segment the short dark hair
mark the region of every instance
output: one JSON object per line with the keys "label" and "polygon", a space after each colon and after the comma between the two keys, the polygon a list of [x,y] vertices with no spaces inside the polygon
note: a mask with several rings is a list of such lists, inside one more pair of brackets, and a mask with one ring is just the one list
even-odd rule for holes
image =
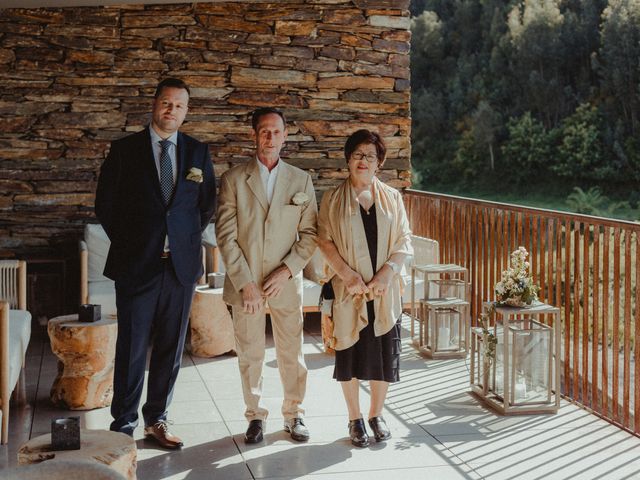
{"label": "short dark hair", "polygon": [[274,114],[278,115],[282,119],[284,127],[286,128],[287,124],[285,116],[283,112],[278,109],[271,107],[263,107],[257,109],[252,112],[252,118],[251,116],[253,130],[255,131],[259,122],[260,118],[269,114]]}
{"label": "short dark hair", "polygon": [[346,157],[347,163],[354,151],[362,144],[371,144],[375,146],[378,159],[378,165],[380,168],[384,164],[386,153],[386,146],[382,138],[378,133],[365,129],[360,129],[350,135],[345,144],[344,149],[345,159]]}
{"label": "short dark hair", "polygon": [[186,90],[190,96],[190,90],[187,84],[183,80],[175,78],[170,77],[164,79],[158,83],[155,93],[154,98],[158,98],[161,94],[164,88],[177,88]]}

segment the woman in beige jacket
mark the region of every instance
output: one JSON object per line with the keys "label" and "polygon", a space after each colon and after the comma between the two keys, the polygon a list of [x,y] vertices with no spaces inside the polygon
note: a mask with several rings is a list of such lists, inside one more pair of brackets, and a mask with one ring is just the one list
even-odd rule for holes
{"label": "woman in beige jacket", "polygon": [[333,298],[332,317],[334,325],[332,343],[336,351],[334,376],[341,384],[349,412],[349,433],[352,444],[361,447],[369,446],[369,439],[359,405],[359,380],[370,381],[371,395],[368,422],[377,441],[384,441],[392,436],[381,414],[389,383],[399,381],[400,331],[399,319],[402,311],[400,268],[406,256],[412,254],[409,225],[400,193],[377,179],[376,173],[384,164],[386,148],[379,134],[366,130],[358,130],[349,137],[344,148],[350,176],[340,185],[326,192],[321,203],[318,222],[318,244],[328,264],[326,276],[329,281],[323,289],[323,298]]}

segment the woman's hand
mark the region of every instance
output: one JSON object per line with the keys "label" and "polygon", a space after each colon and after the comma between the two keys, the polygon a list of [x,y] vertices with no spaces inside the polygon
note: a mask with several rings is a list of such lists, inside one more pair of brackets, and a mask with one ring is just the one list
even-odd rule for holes
{"label": "woman's hand", "polygon": [[381,296],[385,295],[389,288],[394,277],[394,273],[391,267],[385,263],[381,269],[377,272],[367,286],[376,296]]}
{"label": "woman's hand", "polygon": [[351,270],[350,274],[342,279],[345,285],[349,294],[354,295],[359,295],[368,293],[369,289],[363,280],[360,274],[352,270]]}

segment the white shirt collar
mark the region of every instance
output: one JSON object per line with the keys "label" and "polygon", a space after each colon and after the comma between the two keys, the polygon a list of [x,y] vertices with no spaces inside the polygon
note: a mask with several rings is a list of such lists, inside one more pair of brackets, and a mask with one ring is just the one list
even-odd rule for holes
{"label": "white shirt collar", "polygon": [[[164,139],[158,135],[151,124],[150,123],[149,128],[152,143],[158,143]],[[177,146],[177,143],[178,131],[176,131],[170,135],[166,140],[168,140],[175,146]]]}
{"label": "white shirt collar", "polygon": [[267,177],[270,175],[276,175],[279,169],[280,163],[280,159],[278,159],[278,161],[275,166],[271,171],[256,157],[255,159],[258,164],[260,171],[261,175],[266,175]]}
{"label": "white shirt collar", "polygon": [[270,205],[272,200],[279,169],[280,165],[280,158],[275,167],[270,171],[256,156],[256,162],[258,163],[261,181],[263,185],[267,198],[268,204]]}

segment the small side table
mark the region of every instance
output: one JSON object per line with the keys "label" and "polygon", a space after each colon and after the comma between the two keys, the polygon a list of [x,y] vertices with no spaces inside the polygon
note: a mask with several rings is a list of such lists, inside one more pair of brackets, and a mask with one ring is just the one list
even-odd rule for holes
{"label": "small side table", "polygon": [[33,438],[21,446],[17,455],[19,465],[26,465],[44,462],[87,460],[106,465],[129,480],[136,480],[137,454],[136,445],[133,438],[123,433],[101,430],[87,430],[83,429],[80,433],[81,449],[74,450],[55,451],[51,449],[51,434],[46,434]]}
{"label": "small side table", "polygon": [[201,357],[213,357],[235,350],[235,340],[232,319],[225,303],[222,298],[223,288],[213,289],[206,285],[196,287],[190,315],[190,352],[194,355]]}
{"label": "small side table", "polygon": [[[496,306],[495,311],[496,319],[492,330],[497,339],[496,354],[488,373],[484,371],[482,352],[484,348],[481,329],[473,329],[470,376],[471,389],[488,405],[504,415],[519,414],[557,413],[560,406],[560,353],[561,338],[560,309],[540,302],[529,307]],[[553,327],[539,321],[539,317],[545,315],[554,315]],[[485,311],[492,306],[493,302],[486,302],[484,306]]]}
{"label": "small side table", "polygon": [[54,381],[50,394],[51,401],[55,404],[73,410],[86,410],[110,406],[113,394],[113,372],[117,331],[117,320],[113,318],[103,318],[96,322],[79,322],[77,314],[51,318],[48,323],[48,332],[53,353],[59,358],[58,374]]}

